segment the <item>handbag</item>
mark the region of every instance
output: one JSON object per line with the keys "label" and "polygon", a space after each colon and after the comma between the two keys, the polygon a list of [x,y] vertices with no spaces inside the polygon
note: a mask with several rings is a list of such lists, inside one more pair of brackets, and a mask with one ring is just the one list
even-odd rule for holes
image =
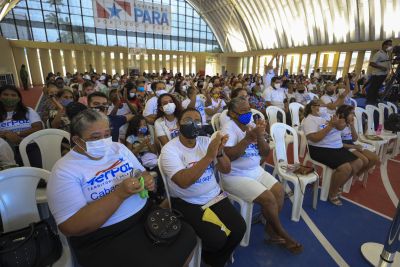
{"label": "handbag", "polygon": [[63,250],[61,242],[57,233],[53,231],[50,225],[46,220],[42,220],[42,221],[30,224],[28,227],[10,232],[5,233],[0,235],[0,266],[5,267],[42,267],[51,265],[60,258]]}
{"label": "handbag", "polygon": [[309,166],[301,165],[299,165],[298,168],[293,171],[294,174],[302,175],[306,175],[314,172],[314,168]]}
{"label": "handbag", "polygon": [[173,242],[178,236],[182,227],[181,220],[178,218],[183,216],[176,211],[173,211],[169,209],[157,209],[150,212],[146,220],[145,225],[145,229],[148,236],[153,242],[155,245],[162,244],[169,244]]}

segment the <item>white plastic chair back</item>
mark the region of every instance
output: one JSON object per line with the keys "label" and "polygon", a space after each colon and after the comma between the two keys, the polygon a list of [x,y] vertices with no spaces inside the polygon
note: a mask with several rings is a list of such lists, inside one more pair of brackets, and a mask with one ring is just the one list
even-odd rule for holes
{"label": "white plastic chair back", "polygon": [[366,114],[368,117],[366,110],[362,108],[358,107],[356,107],[355,110],[355,118],[357,122],[357,126],[359,126],[355,128],[357,129],[358,127],[358,134],[364,134],[364,130],[362,122],[363,120],[362,121],[363,114]]}
{"label": "white plastic chair back", "polygon": [[159,169],[164,185],[167,199],[169,203],[169,205],[172,209],[171,201],[170,201],[169,184],[166,178],[162,168],[161,163],[160,156],[158,159],[158,165]]}
{"label": "white plastic chair back", "polygon": [[0,172],[0,212],[4,230],[6,232],[12,231],[26,227],[31,223],[40,221],[40,218],[36,201],[36,189],[40,179],[48,180],[50,172],[46,170],[32,167],[19,167],[4,170]]}
{"label": "white plastic chair back", "polygon": [[289,104],[289,109],[291,117],[292,127],[299,127],[301,123],[300,121],[300,117],[299,115],[300,109],[303,109],[304,111],[304,107],[302,104],[295,102]]}
{"label": "white plastic chair back", "polygon": [[214,131],[216,131],[220,130],[220,123],[219,119],[221,115],[221,113],[216,113],[216,115],[215,113],[211,119],[211,124],[213,128]]}
{"label": "white plastic chair back", "polygon": [[355,99],[351,98],[349,98],[350,101],[352,106],[357,107],[358,105],[357,101]]}
{"label": "white plastic chair back", "polygon": [[70,133],[62,130],[56,129],[44,129],[31,134],[23,139],[19,146],[21,156],[24,166],[28,167],[30,164],[28,156],[26,150],[27,145],[33,141],[39,146],[41,152],[42,162],[42,168],[50,171],[55,163],[62,157],[61,152],[61,144],[63,139],[65,138],[70,141]]}
{"label": "white plastic chair back", "polygon": [[[386,109],[387,111],[388,116],[393,113],[393,109],[388,105],[383,103],[380,103],[379,102],[378,107],[380,111],[380,115],[381,113],[384,119]],[[382,123],[383,125],[383,122]]]}
{"label": "white plastic chair back", "polygon": [[391,113],[388,114],[394,113],[398,113],[398,108],[395,104],[391,102],[387,102],[387,104],[391,109]]}
{"label": "white plastic chair back", "polygon": [[378,112],[379,116],[379,124],[383,124],[384,119],[383,117],[383,113],[381,113],[378,107],[371,105],[367,105],[366,107],[366,111],[368,118],[368,130],[369,134],[373,134],[375,133],[374,116],[375,111]]}
{"label": "white plastic chair back", "polygon": [[287,157],[287,149],[286,151],[287,143],[287,138],[285,138],[289,131],[291,136],[293,136],[293,149],[294,163],[299,163],[298,150],[298,137],[297,133],[295,129],[283,123],[274,123],[271,127],[271,136],[275,144],[275,154],[277,162],[284,161],[284,162],[288,162]]}
{"label": "white plastic chair back", "polygon": [[283,123],[286,123],[286,115],[283,109],[280,108],[275,106],[270,106],[266,108],[266,112],[269,122],[270,127],[275,123],[279,122],[278,121],[277,118],[277,114],[280,113],[282,114],[282,119]]}
{"label": "white plastic chair back", "polygon": [[308,92],[309,96],[310,96],[310,100],[306,102],[308,103],[312,100],[317,99],[319,99],[319,96],[318,95],[311,92]]}
{"label": "white plastic chair back", "polygon": [[251,109],[251,111],[253,115],[257,114],[264,120],[265,120],[265,116],[259,111],[255,109]]}

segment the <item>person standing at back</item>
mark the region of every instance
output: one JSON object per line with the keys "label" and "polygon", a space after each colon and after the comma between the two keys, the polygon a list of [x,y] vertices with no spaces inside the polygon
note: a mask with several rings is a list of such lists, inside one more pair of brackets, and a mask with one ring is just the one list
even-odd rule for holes
{"label": "person standing at back", "polygon": [[29,86],[28,83],[29,75],[24,64],[22,64],[21,67],[20,72],[20,76],[24,90],[28,90]]}
{"label": "person standing at back", "polygon": [[369,65],[371,68],[371,76],[369,80],[369,87],[367,91],[367,104],[375,105],[378,101],[379,93],[379,89],[382,85],[386,78],[390,70],[391,66],[391,62],[389,56],[389,52],[393,49],[392,44],[392,40],[385,40],[382,44],[382,49],[375,53],[370,61]]}

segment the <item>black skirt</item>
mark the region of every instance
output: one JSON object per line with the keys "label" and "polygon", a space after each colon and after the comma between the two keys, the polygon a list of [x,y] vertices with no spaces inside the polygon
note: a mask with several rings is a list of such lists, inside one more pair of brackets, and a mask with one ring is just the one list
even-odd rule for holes
{"label": "black skirt", "polygon": [[142,210],[127,219],[116,224],[101,228],[91,233],[82,236],[69,238],[70,244],[80,266],[85,267],[108,267],[112,266],[125,267],[137,266],[144,267],[155,267],[159,266],[168,267],[174,267],[183,266],[196,245],[196,235],[192,228],[187,224],[182,221],[182,227],[178,237],[173,243],[166,245],[154,245],[145,233],[144,224],[148,214],[152,209],[148,203]]}
{"label": "black skirt", "polygon": [[334,148],[330,148],[318,147],[309,145],[309,152],[312,159],[325,165],[333,169],[335,169],[342,165],[342,164],[349,163],[353,161],[358,159],[355,155],[348,150],[343,147],[338,149]]}

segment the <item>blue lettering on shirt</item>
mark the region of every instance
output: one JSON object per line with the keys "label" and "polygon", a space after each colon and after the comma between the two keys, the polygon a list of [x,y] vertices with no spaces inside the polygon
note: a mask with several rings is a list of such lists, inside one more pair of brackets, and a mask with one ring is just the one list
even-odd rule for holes
{"label": "blue lettering on shirt", "polygon": [[259,154],[258,145],[256,144],[250,144],[246,149],[244,153],[241,157],[244,158],[250,158],[255,156],[259,156]]}

